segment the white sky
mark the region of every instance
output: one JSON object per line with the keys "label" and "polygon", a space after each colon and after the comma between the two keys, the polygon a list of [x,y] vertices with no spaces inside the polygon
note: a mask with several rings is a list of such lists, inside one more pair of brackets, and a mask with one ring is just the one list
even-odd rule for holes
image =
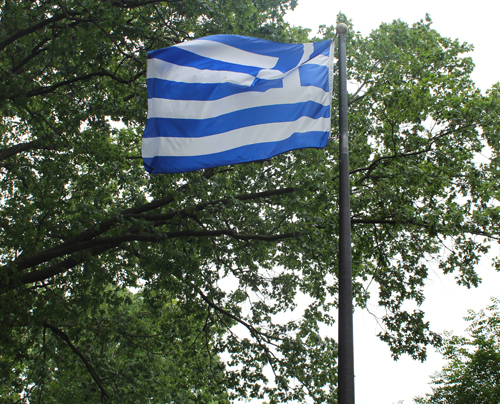
{"label": "white sky", "polygon": [[[313,35],[320,24],[335,25],[337,13],[341,11],[353,21],[355,30],[367,35],[381,23],[399,19],[411,24],[424,18],[427,12],[433,21],[433,26],[441,35],[473,44],[476,50],[471,55],[477,67],[472,77],[483,92],[500,80],[498,19],[500,15],[500,2],[492,0],[460,1],[425,0],[408,2],[387,0],[371,1],[362,0],[339,2],[328,0],[299,0],[299,6],[286,18],[291,24],[313,29]],[[430,351],[428,360],[423,364],[405,357],[396,362],[391,359],[389,348],[375,336],[380,330],[374,318],[367,312],[358,309],[355,314],[355,364],[356,404],[392,404],[402,400],[406,404],[412,403],[415,396],[430,392],[429,375],[441,369],[443,363],[440,354]],[[422,305],[433,330],[440,332],[448,330],[458,334],[463,333],[467,325],[462,319],[469,309],[478,310],[490,304],[490,296],[499,296],[500,275],[492,269],[489,260],[485,258],[477,268],[484,282],[478,289],[468,290],[455,284],[452,277],[443,275],[434,270],[426,287],[426,302]],[[498,256],[497,246],[489,255]]]}
{"label": "white sky", "polygon": [[409,2],[402,0],[382,0],[378,1],[354,0],[341,2],[329,0],[299,0],[299,4],[295,10],[287,15],[287,21],[294,25],[312,29],[314,35],[319,25],[323,24],[328,26],[336,24],[336,16],[340,11],[353,21],[354,29],[366,35],[379,26],[381,22],[390,22],[397,18],[411,24],[425,18],[427,12],[433,21],[433,26],[441,35],[466,42],[475,45],[475,50],[472,55],[476,65],[476,70],[473,77],[480,88],[484,91],[500,80],[500,74],[498,69],[500,42],[498,23],[500,15],[500,2],[493,0],[457,1],[429,0],[422,0]]}

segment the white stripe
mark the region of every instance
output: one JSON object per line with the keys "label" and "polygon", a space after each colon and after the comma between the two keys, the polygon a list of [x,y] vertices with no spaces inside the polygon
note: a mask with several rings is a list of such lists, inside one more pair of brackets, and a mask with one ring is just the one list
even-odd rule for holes
{"label": "white stripe", "polygon": [[145,158],[152,158],[156,156],[199,156],[222,152],[249,145],[271,142],[276,142],[284,140],[290,137],[293,133],[297,133],[313,131],[329,131],[331,123],[330,118],[321,118],[315,119],[308,117],[302,117],[297,120],[292,122],[280,122],[264,124],[241,128],[215,135],[196,138],[175,138],[167,137],[143,138],[142,149],[142,156]]}
{"label": "white stripe", "polygon": [[178,44],[177,43],[176,47],[182,48],[201,56],[225,62],[230,63],[248,66],[253,66],[263,68],[273,68],[277,63],[279,58],[277,57],[266,56],[242,50],[225,44],[204,39],[198,39]]}
{"label": "white stripe", "polygon": [[249,92],[232,95],[218,100],[208,101],[186,100],[173,100],[158,98],[152,98],[148,100],[148,118],[169,118],[192,119],[203,119],[212,118],[239,110],[261,106],[276,105],[287,103],[296,103],[312,101],[325,105],[330,105],[330,97],[329,93],[317,87],[312,86],[300,87],[286,87],[271,89],[265,92]]}
{"label": "white stripe", "polygon": [[309,60],[302,64],[303,65],[311,64],[318,65],[328,66],[330,58],[328,56],[320,54],[313,58],[314,59]]}
{"label": "white stripe", "polygon": [[[329,70],[329,93],[333,95],[333,73],[334,67],[333,69],[334,49],[334,41],[332,41],[330,45],[330,49],[329,54],[327,65]],[[331,108],[332,98],[330,95],[330,106]]]}
{"label": "white stripe", "polygon": [[229,82],[250,87],[256,77],[248,74],[236,72],[199,69],[193,67],[181,66],[158,59],[148,59],[147,78],[156,78],[178,82],[193,83],[220,83]]}
{"label": "white stripe", "polygon": [[313,43],[306,43],[304,44],[303,45],[303,54],[301,59],[297,66],[299,66],[303,64],[309,59],[314,50],[314,46]]}
{"label": "white stripe", "polygon": [[297,89],[302,90],[300,76],[299,70],[300,69],[296,68],[287,73],[282,82],[283,82],[283,88],[297,91]]}
{"label": "white stripe", "polygon": [[278,79],[282,78],[287,73],[283,73],[279,70],[271,69],[263,69],[258,72],[257,77],[258,78],[267,80]]}

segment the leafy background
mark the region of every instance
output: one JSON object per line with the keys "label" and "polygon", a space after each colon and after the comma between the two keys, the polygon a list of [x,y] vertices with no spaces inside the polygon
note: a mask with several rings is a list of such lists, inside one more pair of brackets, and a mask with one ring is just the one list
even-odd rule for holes
{"label": "leafy background", "polygon": [[[429,13],[432,19],[434,28],[444,36],[473,44],[474,50],[470,53],[475,65],[471,77],[483,92],[487,90],[500,79],[494,62],[498,58],[491,52],[497,45],[495,30],[498,5],[485,2],[478,2],[472,7],[468,7],[465,1],[457,1],[457,7],[449,8],[444,3],[426,0],[410,3],[385,0],[377,3],[361,0],[354,3],[334,3],[322,0],[310,0],[298,4],[297,9],[285,16],[286,20],[293,24],[313,28],[313,33],[320,24],[329,24],[328,16],[336,15],[341,11],[347,14],[353,21],[355,30],[359,30],[363,35],[367,35],[381,23],[399,19],[411,23],[416,22]],[[354,317],[356,334],[355,348],[356,400],[362,403],[384,404],[401,401],[412,402],[414,397],[430,391],[430,375],[440,370],[445,362],[440,353],[433,350],[428,350],[428,359],[422,363],[403,357],[396,362],[391,359],[389,349],[375,337],[379,329],[378,323],[368,311],[357,310]],[[427,318],[437,331],[451,330],[456,335],[467,335],[465,329],[470,325],[462,319],[470,308],[479,311],[490,304],[489,296],[498,296],[499,274],[491,267],[491,259],[498,255],[498,249],[494,248],[476,268],[483,281],[478,288],[467,290],[456,285],[453,276],[443,274],[438,271],[431,271],[425,287],[426,299],[422,306]],[[370,307],[371,312],[379,313],[375,298]],[[321,8],[322,13],[315,12]]]}
{"label": "leafy background", "polygon": [[[2,198],[1,268],[2,362],[2,395],[11,400],[67,400],[127,402],[150,396],[150,401],[223,402],[232,397],[268,397],[270,402],[311,399],[317,402],[335,402],[336,370],[336,342],[319,331],[325,325],[332,325],[337,293],[336,144],[335,136],[325,151],[303,150],[279,156],[270,161],[174,176],[147,177],[137,157],[145,118],[144,63],[146,50],[170,45],[186,38],[220,32],[250,35],[285,41],[304,41],[308,31],[284,25],[281,17],[292,2],[264,1],[108,2],[10,2],[2,5],[2,117]],[[364,86],[351,96],[352,165],[355,293],[358,306],[364,308],[369,298],[366,281],[379,286],[379,305],[385,309],[381,338],[389,343],[394,358],[406,354],[424,360],[428,346],[442,342],[420,311],[429,257],[441,258],[440,270],[454,274],[461,285],[475,286],[479,280],[474,268],[481,254],[489,249],[482,237],[498,238],[498,86],[482,95],[469,78],[473,62],[462,55],[470,46],[439,36],[427,18],[412,26],[400,21],[384,24],[367,37],[350,30],[350,78]],[[472,160],[486,141],[492,150],[492,159],[479,168]],[[284,323],[275,321],[278,314],[295,309],[298,304],[303,316]],[[441,255],[443,240],[454,238],[453,253]],[[219,282],[229,276],[239,280],[236,288],[228,290]],[[247,328],[247,335],[235,335],[231,329],[236,323]],[[125,128],[112,127],[109,119],[124,122]],[[324,27],[321,36],[333,36],[332,28]],[[218,356],[231,355],[225,367]],[[274,375],[262,370],[271,363]],[[127,288],[141,289],[133,295]],[[155,383],[143,384],[154,376]]]}

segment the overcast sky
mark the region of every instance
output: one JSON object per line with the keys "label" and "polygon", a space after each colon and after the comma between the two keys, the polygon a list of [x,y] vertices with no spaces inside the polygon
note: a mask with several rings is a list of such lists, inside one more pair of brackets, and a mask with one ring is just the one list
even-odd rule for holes
{"label": "overcast sky", "polygon": [[[481,90],[485,91],[500,80],[500,68],[498,19],[500,15],[500,2],[491,0],[461,1],[424,0],[411,2],[382,0],[340,2],[331,0],[299,0],[299,6],[286,18],[291,24],[313,29],[314,35],[319,25],[335,25],[337,12],[342,12],[353,21],[354,29],[366,35],[383,23],[398,19],[411,23],[422,20],[428,12],[433,22],[433,26],[441,35],[472,44],[476,47],[471,55],[476,65],[473,78]],[[441,369],[443,362],[439,354],[431,351],[428,359],[423,365],[406,357],[394,362],[386,345],[378,340],[376,335],[380,330],[374,317],[366,311],[357,310],[355,314],[355,364],[356,404],[391,404],[400,401],[409,404],[415,396],[430,392],[429,375]],[[444,276],[435,268],[431,268],[431,276],[426,287],[426,301],[423,306],[433,330],[440,332],[448,330],[458,334],[464,333],[467,324],[462,320],[468,309],[480,310],[490,304],[490,296],[500,297],[500,275],[491,268],[490,260],[486,257],[477,268],[484,282],[478,289],[468,290],[455,284],[452,276]],[[489,254],[490,258],[500,254],[496,246]]]}
{"label": "overcast sky", "polygon": [[329,0],[299,0],[299,4],[295,10],[287,15],[287,21],[294,25],[313,29],[314,35],[319,25],[335,25],[336,15],[341,12],[351,19],[354,25],[354,29],[366,35],[376,28],[383,22],[390,22],[397,18],[409,23],[413,23],[425,18],[427,12],[433,21],[433,27],[442,35],[475,45],[475,50],[472,55],[476,65],[474,78],[481,89],[485,90],[500,80],[499,65],[500,38],[498,21],[500,17],[500,2],[491,0],[484,0],[466,1],[460,0],[452,2],[440,0],[399,1],[391,0],[370,1],[366,0],[337,1]]}

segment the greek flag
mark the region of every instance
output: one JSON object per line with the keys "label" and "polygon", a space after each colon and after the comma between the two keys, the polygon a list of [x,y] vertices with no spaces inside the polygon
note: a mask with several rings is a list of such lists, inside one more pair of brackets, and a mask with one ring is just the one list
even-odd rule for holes
{"label": "greek flag", "polygon": [[186,42],[164,49],[149,52],[147,72],[148,104],[148,117],[142,144],[142,153],[145,166],[150,173],[177,173],[225,165],[264,160],[288,151],[301,148],[321,148],[326,146],[331,128],[330,115],[331,105],[333,61],[332,40],[302,44],[284,44],[248,37],[228,35],[215,35]]}

